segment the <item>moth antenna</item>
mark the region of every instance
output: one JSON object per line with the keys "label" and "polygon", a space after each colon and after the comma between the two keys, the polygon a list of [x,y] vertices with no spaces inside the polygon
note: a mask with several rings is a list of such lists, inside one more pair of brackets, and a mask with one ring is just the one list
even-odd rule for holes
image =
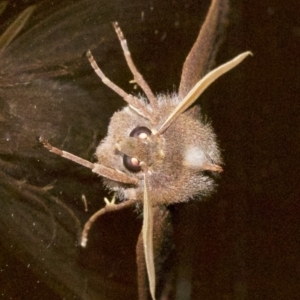
{"label": "moth antenna", "polygon": [[196,84],[210,69],[214,63],[216,54],[224,36],[222,33],[225,31],[229,6],[228,0],[212,0],[207,15],[196,40],[185,61],[182,72],[178,94],[180,99],[183,99]]}
{"label": "moth antenna", "polygon": [[194,103],[198,98],[207,88],[211,84],[221,76],[229,71],[235,67],[239,64],[248,56],[253,55],[249,50],[237,56],[233,59],[228,62],[221,65],[210,72],[201,79],[190,91],[169,116],[166,120],[162,125],[156,134],[161,134],[170,126],[173,121]]}
{"label": "moth antenna", "polygon": [[148,119],[151,120],[153,119],[151,114],[150,113],[142,103],[142,101],[138,98],[132,95],[125,92],[125,91],[108,79],[101,69],[100,69],[93,56],[90,50],[88,50],[86,54],[89,60],[89,61],[95,72],[102,81],[102,82],[116,93],[122,97],[129,105],[132,108],[139,114]]}
{"label": "moth antenna", "polygon": [[137,185],[139,181],[138,180],[137,178],[128,176],[128,175],[118,170],[101,165],[96,163],[92,163],[86,160],[67,152],[52,146],[44,137],[40,137],[39,140],[44,146],[46,148],[51,152],[61,156],[76,163],[86,167],[92,170],[92,172],[105,177],[112,180],[116,180],[123,183]]}
{"label": "moth antenna", "polygon": [[119,22],[113,22],[113,25],[120,41],[121,46],[123,50],[125,58],[127,62],[129,68],[134,77],[135,82],[140,86],[146,95],[152,107],[154,113],[158,111],[158,101],[151,89],[141,74],[137,69],[132,59],[132,57],[127,44],[127,40],[126,40],[122,31],[118,23]]}
{"label": "moth antenna", "polygon": [[144,184],[143,219],[143,223],[142,232],[144,248],[146,266],[149,284],[150,293],[153,300],[155,300],[155,289],[156,285],[155,270],[154,258],[153,241],[153,213],[152,204],[148,196],[148,175],[147,168],[144,168],[145,172],[144,173]]}
{"label": "moth antenna", "polygon": [[101,216],[109,212],[116,211],[126,208],[133,205],[136,201],[136,199],[133,199],[127,200],[118,204],[115,204],[115,194],[110,202],[107,198],[104,198],[105,203],[106,203],[105,207],[99,210],[93,214],[85,224],[82,233],[81,237],[81,241],[80,243],[82,247],[86,247],[88,239],[88,235],[89,231],[96,220]]}

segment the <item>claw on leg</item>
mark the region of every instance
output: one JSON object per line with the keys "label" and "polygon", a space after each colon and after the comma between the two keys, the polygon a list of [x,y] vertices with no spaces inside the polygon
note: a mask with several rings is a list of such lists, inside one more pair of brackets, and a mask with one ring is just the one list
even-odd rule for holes
{"label": "claw on leg", "polygon": [[116,205],[115,202],[116,198],[115,194],[114,194],[111,200],[111,201],[107,198],[105,196],[104,200],[106,204],[106,206],[112,206]]}

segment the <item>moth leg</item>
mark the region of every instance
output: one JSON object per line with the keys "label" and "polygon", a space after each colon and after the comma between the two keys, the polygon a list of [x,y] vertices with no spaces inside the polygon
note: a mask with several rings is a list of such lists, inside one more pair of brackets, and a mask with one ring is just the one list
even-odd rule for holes
{"label": "moth leg", "polygon": [[45,148],[49,150],[51,152],[61,156],[86,167],[92,169],[94,168],[94,164],[88,161],[81,158],[70,153],[57,148],[52,146],[45,138],[41,136],[39,139],[39,142],[43,144]]}
{"label": "moth leg", "polygon": [[151,89],[141,74],[137,69],[132,59],[131,54],[128,47],[127,42],[121,29],[118,23],[119,22],[112,22],[114,27],[121,44],[124,54],[125,58],[130,69],[134,77],[135,82],[140,86],[146,95],[153,109],[153,111],[158,111],[158,101]]}
{"label": "moth leg", "polygon": [[135,204],[137,200],[135,199],[130,199],[126,201],[116,204],[115,203],[115,194],[110,202],[107,198],[104,198],[105,203],[106,203],[105,207],[104,207],[93,214],[90,218],[85,224],[82,233],[81,239],[81,243],[80,243],[82,247],[86,247],[86,246],[88,239],[88,234],[90,229],[96,220],[101,216],[109,212],[116,211],[126,208]]}
{"label": "moth leg", "polygon": [[92,171],[93,172],[101,176],[124,183],[130,184],[134,184],[134,185],[138,183],[138,179],[134,177],[131,177],[124,173],[118,170],[111,168],[95,163],[95,164],[88,161],[79,157],[68,152],[52,146],[44,137],[40,137],[39,140],[44,146],[47,149],[51,152],[61,156],[67,159],[86,167],[91,169]]}
{"label": "moth leg", "polygon": [[206,163],[205,165],[204,163],[203,169],[209,171],[217,172],[219,173],[223,172],[223,168],[221,166],[214,164],[210,163]]}
{"label": "moth leg", "polygon": [[103,83],[120,96],[136,111],[141,115],[149,119],[153,118],[152,117],[145,107],[142,101],[141,101],[136,97],[127,93],[109,79],[106,76],[100,68],[94,58],[90,50],[89,49],[86,54],[89,61],[91,65],[95,72],[102,81]]}

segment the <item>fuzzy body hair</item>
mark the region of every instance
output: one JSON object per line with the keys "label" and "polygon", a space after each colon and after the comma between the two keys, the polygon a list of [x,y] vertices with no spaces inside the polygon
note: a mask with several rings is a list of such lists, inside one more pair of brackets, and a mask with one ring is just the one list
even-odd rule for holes
{"label": "fuzzy body hair", "polygon": [[[149,188],[151,192],[151,200],[154,206],[161,204],[170,204],[178,202],[185,202],[197,195],[208,196],[215,188],[214,180],[203,171],[204,164],[221,164],[222,160],[215,135],[210,124],[201,121],[200,110],[197,106],[188,110],[177,118],[163,134],[156,138],[150,138],[144,146],[146,154],[141,159],[149,162]],[[128,136],[134,128],[141,126],[149,128],[152,132],[156,132],[164,121],[178,104],[180,100],[176,93],[172,95],[158,95],[159,113],[159,123],[154,126],[150,122],[128,106],[117,112],[112,116],[108,131],[107,137],[103,139],[96,151],[96,158],[101,165],[108,166],[126,173],[139,179],[139,184],[133,187],[122,185],[118,182],[104,178],[104,184],[117,193],[118,197],[123,200],[130,199],[143,200],[144,190],[142,173],[133,174],[124,167],[123,156],[124,151],[129,156],[139,157],[138,144],[127,146],[132,138]],[[118,144],[123,145],[122,153],[116,149]]]}

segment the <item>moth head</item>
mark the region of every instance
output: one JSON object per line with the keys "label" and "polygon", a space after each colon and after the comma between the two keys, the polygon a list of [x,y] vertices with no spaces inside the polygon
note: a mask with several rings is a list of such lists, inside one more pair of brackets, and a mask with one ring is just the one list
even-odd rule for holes
{"label": "moth head", "polygon": [[144,172],[148,173],[149,187],[153,204],[169,204],[187,200],[198,195],[207,195],[213,191],[214,187],[213,175],[222,171],[221,163],[222,163],[220,152],[216,141],[216,137],[210,125],[202,121],[198,107],[191,107],[208,86],[219,77],[240,63],[251,52],[245,52],[232,60],[211,71],[198,82],[182,100],[177,94],[152,96],[151,100],[141,97],[135,99],[135,104],[130,104],[120,111],[114,114],[109,125],[107,137],[101,142],[97,149],[96,154],[99,163],[137,178],[139,184],[132,186],[118,182],[117,175],[116,180],[104,179],[104,183],[111,189],[117,192],[120,199],[134,199],[142,201],[144,189]]}
{"label": "moth head", "polygon": [[147,171],[149,188],[153,204],[169,204],[181,201],[186,201],[200,192],[206,195],[213,190],[214,182],[211,177],[212,173],[221,172],[221,158],[214,133],[210,125],[201,121],[199,108],[194,107],[181,114],[161,133],[160,130],[165,121],[176,108],[180,102],[178,94],[171,95],[158,95],[159,106],[158,123],[154,124],[149,120],[139,114],[129,106],[127,106],[113,115],[110,122],[106,138],[101,142],[96,151],[96,156],[99,164],[110,167],[137,178],[139,183],[135,186],[123,184],[117,180],[104,179],[105,184],[111,189],[119,193],[119,198],[143,200],[144,184],[144,172]]}

